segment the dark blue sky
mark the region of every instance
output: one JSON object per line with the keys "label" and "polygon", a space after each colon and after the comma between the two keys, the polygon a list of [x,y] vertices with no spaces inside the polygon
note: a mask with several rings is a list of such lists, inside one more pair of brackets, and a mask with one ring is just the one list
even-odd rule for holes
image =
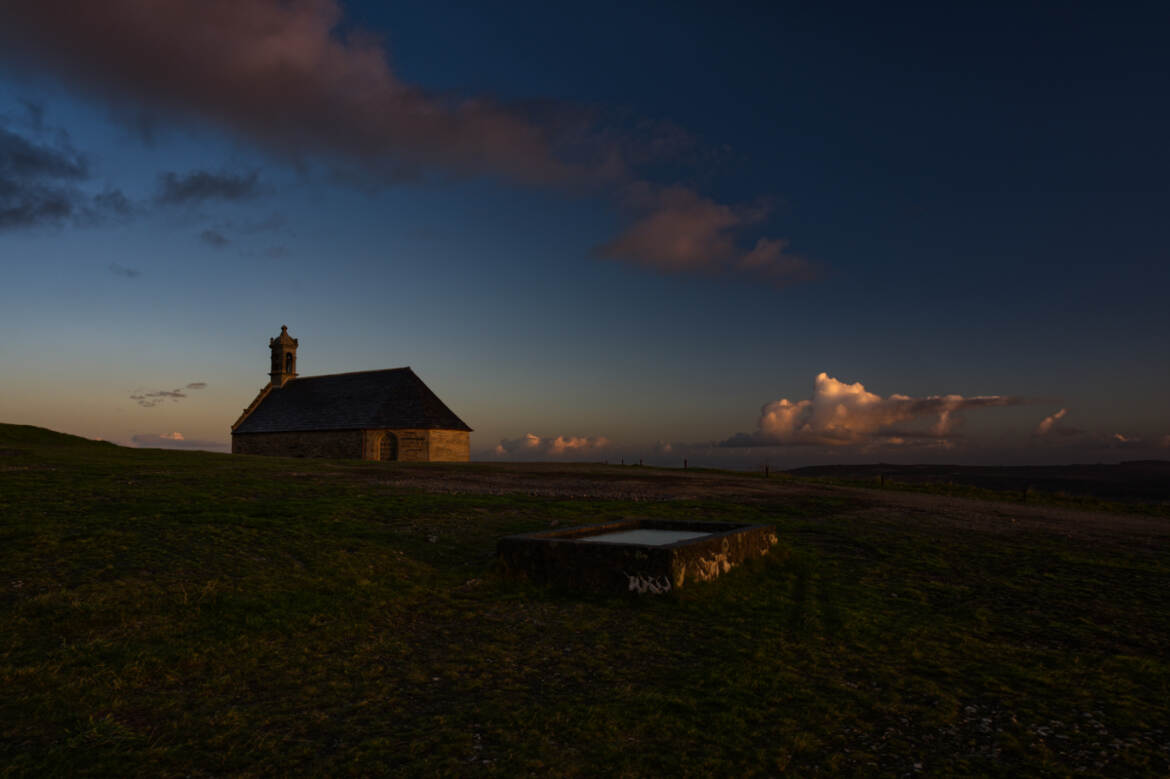
{"label": "dark blue sky", "polygon": [[[6,331],[0,417],[123,441],[224,445],[228,425],[264,380],[267,340],[285,323],[302,342],[304,374],[411,365],[476,431],[472,448],[486,457],[682,457],[728,464],[880,459],[1042,462],[1166,456],[1170,442],[1170,265],[1168,261],[1169,13],[1165,4],[1073,8],[712,5],[349,3],[273,3],[161,2],[147,18],[121,0],[96,12],[63,0],[32,11],[11,6],[0,100],[0,322]],[[208,387],[148,408],[129,397],[197,382]]]}

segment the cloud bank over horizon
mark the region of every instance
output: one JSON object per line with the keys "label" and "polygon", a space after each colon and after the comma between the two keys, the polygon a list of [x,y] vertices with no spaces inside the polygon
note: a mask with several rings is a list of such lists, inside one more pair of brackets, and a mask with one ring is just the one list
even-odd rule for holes
{"label": "cloud bank over horizon", "polygon": [[994,462],[1005,464],[1061,464],[1142,457],[1162,458],[1170,448],[1170,435],[1098,431],[1094,432],[1062,424],[1071,411],[1064,407],[1043,418],[1034,430],[1009,428],[993,434],[965,431],[968,411],[1027,406],[1044,400],[1012,395],[938,395],[918,397],[896,393],[884,397],[868,390],[861,382],[847,383],[822,372],[815,377],[812,397],[800,400],[782,398],[762,406],[755,431],[715,441],[621,441],[602,436],[540,436],[532,433],[502,440],[493,448],[475,451],[473,460],[556,461],[590,460],[676,467],[685,465],[736,469],[787,468],[812,465],[882,461],[904,464],[949,462],[959,464]]}
{"label": "cloud bank over horizon", "polygon": [[[954,394],[916,398],[900,394],[893,394],[884,398],[867,390],[860,382],[844,383],[822,372],[815,379],[813,397],[795,402],[785,398],[763,405],[755,433],[738,433],[719,444],[725,447],[816,445],[834,447],[880,443],[900,445],[912,439],[943,445],[957,435],[964,422],[962,412],[974,409],[1023,405],[1030,401],[1020,397],[996,395],[966,397]],[[920,420],[934,420],[927,428],[912,426]]]}
{"label": "cloud bank over horizon", "polygon": [[169,433],[144,433],[134,434],[129,441],[131,445],[138,448],[154,448],[213,451],[220,452],[228,451],[230,447],[225,443],[221,441],[190,439],[184,436],[181,432],[176,431]]}
{"label": "cloud bank over horizon", "polygon": [[497,457],[514,457],[520,459],[554,458],[558,459],[573,458],[577,459],[595,456],[605,451],[611,444],[610,440],[604,436],[569,436],[543,437],[530,433],[514,439],[503,439],[491,450],[491,454]]}

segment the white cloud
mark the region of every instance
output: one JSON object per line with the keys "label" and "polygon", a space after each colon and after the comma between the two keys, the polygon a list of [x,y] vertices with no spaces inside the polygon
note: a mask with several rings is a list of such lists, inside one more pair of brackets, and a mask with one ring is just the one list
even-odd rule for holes
{"label": "white cloud", "polygon": [[518,456],[526,458],[541,457],[560,457],[596,453],[606,448],[611,443],[605,436],[569,436],[543,437],[529,433],[521,437],[513,439],[504,439],[492,450],[496,456]]}
{"label": "white cloud", "polygon": [[1046,435],[1051,431],[1056,422],[1064,417],[1067,413],[1067,409],[1063,408],[1053,414],[1046,417],[1039,423],[1035,431],[1036,435]]}
{"label": "white cloud", "polygon": [[[823,372],[816,377],[812,398],[795,401],[784,398],[763,406],[754,434],[741,433],[723,442],[722,446],[762,446],[792,444],[811,444],[837,446],[878,442],[903,444],[907,438],[927,438],[942,439],[952,435],[962,423],[961,411],[977,408],[1017,405],[1025,402],[1019,398],[997,395],[967,397],[955,394],[916,398],[898,393],[884,397],[869,391],[859,382],[845,384]],[[932,417],[934,421],[927,430],[914,431],[894,427],[917,419]]]}
{"label": "white cloud", "polygon": [[190,439],[178,431],[160,434],[154,433],[143,433],[135,434],[130,438],[131,445],[141,448],[154,448],[225,451],[229,448],[225,442],[212,440]]}

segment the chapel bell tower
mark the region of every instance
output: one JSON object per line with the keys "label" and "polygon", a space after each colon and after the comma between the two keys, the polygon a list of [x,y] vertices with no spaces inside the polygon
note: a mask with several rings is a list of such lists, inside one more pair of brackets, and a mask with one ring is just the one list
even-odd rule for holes
{"label": "chapel bell tower", "polygon": [[282,325],[281,332],[277,338],[270,339],[271,361],[271,386],[278,388],[282,387],[288,380],[296,377],[296,351],[299,341],[289,336],[287,332],[287,326]]}

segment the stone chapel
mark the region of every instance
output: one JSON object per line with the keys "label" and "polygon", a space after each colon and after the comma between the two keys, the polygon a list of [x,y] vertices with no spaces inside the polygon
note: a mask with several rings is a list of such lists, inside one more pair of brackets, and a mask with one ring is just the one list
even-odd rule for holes
{"label": "stone chapel", "polygon": [[232,453],[280,456],[363,459],[374,460],[468,462],[470,429],[423,382],[409,367],[306,377],[300,377],[296,371],[298,339],[288,336],[287,326],[282,326],[280,336],[270,339],[271,362],[269,382],[232,426]]}

